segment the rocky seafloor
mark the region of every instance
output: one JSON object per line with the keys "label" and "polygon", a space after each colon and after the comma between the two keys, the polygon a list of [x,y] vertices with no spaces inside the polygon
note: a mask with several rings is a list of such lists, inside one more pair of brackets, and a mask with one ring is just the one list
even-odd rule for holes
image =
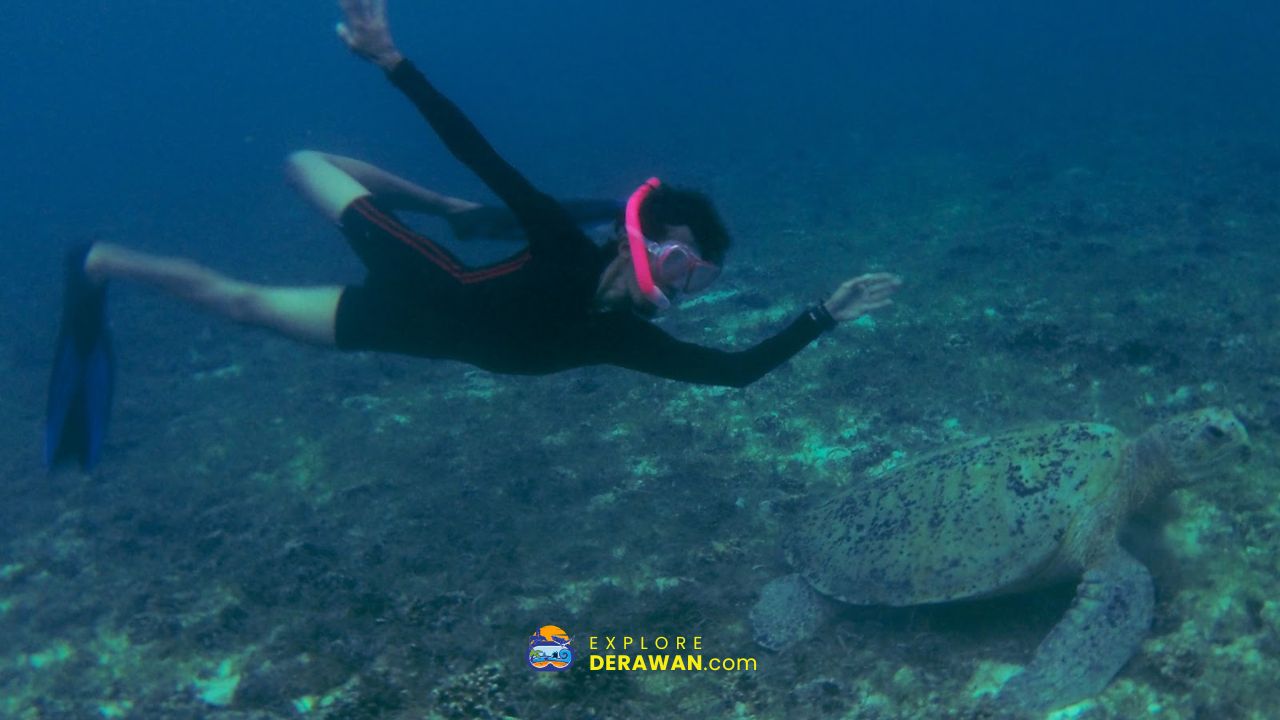
{"label": "rocky seafloor", "polygon": [[[1153,571],[1158,588],[1155,626],[1140,652],[1101,696],[1062,712],[1069,717],[1264,718],[1280,703],[1280,337],[1280,152],[1231,145],[1184,157],[1107,165],[1034,152],[995,162],[937,157],[858,178],[842,195],[796,170],[789,201],[731,208],[742,246],[721,287],[663,322],[682,338],[743,346],[784,323],[827,286],[865,268],[899,271],[907,281],[893,310],[837,330],[747,391],[692,387],[597,367],[545,378],[504,378],[449,363],[315,352],[200,317],[125,289],[114,304],[122,377],[108,457],[95,474],[43,473],[34,451],[46,338],[6,344],[5,502],[0,516],[0,718],[494,718],[511,717],[976,718],[1002,715],[989,692],[1019,666],[1070,603],[1073,587],[933,608],[845,608],[816,640],[776,654],[755,647],[746,618],[759,586],[786,569],[779,538],[805,500],[951,441],[1045,420],[1088,418],[1135,432],[1177,411],[1218,404],[1238,413],[1254,438],[1253,462],[1218,481],[1182,490],[1133,519],[1124,541]],[[530,672],[521,656],[531,631],[550,622],[575,634],[700,635],[709,654],[758,659],[754,673]]]}

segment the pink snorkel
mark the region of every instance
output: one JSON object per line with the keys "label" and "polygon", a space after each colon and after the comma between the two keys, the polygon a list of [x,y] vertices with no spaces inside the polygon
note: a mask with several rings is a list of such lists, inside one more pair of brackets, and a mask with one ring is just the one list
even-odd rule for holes
{"label": "pink snorkel", "polygon": [[642,294],[660,310],[668,309],[671,303],[665,295],[654,283],[649,261],[649,254],[647,244],[641,228],[640,215],[640,207],[651,192],[661,184],[658,178],[654,177],[649,179],[632,193],[627,202],[625,213],[625,226],[628,238],[630,254],[638,286]]}

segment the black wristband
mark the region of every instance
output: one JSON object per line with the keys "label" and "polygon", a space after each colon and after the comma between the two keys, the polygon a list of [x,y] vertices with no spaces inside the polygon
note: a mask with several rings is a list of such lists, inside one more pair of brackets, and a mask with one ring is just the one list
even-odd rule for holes
{"label": "black wristband", "polygon": [[817,324],[822,331],[828,331],[836,328],[837,322],[827,309],[823,303],[819,302],[806,311],[806,315]]}

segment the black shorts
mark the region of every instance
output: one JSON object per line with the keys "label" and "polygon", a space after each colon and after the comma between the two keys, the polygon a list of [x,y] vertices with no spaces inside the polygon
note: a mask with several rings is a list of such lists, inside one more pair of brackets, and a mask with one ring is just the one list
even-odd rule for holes
{"label": "black shorts", "polygon": [[460,331],[465,329],[465,312],[474,286],[520,270],[531,258],[527,250],[498,263],[477,268],[468,267],[444,247],[405,225],[391,212],[378,206],[369,195],[354,200],[338,219],[344,235],[369,272],[362,285],[345,287],[337,307],[334,338],[339,349],[384,351],[428,357],[449,357]]}

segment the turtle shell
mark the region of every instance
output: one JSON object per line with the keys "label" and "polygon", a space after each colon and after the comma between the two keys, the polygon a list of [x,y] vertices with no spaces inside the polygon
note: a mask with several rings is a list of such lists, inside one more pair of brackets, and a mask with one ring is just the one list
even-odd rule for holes
{"label": "turtle shell", "polygon": [[789,561],[816,590],[846,603],[861,604],[912,605],[999,594],[1078,573],[1062,547],[1075,525],[1106,511],[1117,482],[1126,482],[1123,459],[1128,442],[1115,427],[1085,423],[1057,423],[951,445],[843,492],[806,515],[788,539],[787,549]]}

